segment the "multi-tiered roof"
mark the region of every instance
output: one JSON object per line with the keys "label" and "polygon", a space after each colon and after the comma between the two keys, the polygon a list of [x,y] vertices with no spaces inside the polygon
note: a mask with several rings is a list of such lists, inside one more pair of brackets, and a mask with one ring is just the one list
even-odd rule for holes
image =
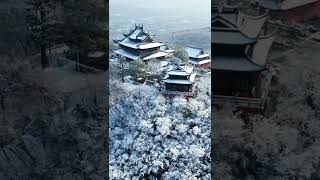
{"label": "multi-tiered roof", "polygon": [[168,70],[166,75],[163,80],[163,85],[162,92],[163,94],[178,95],[189,96],[193,96],[195,79],[196,75],[193,70],[194,70],[194,67],[189,66],[185,65],[172,65],[174,66],[170,66]]}
{"label": "multi-tiered roof", "polygon": [[[224,102],[230,100],[236,102],[242,98],[245,98],[247,104],[247,98],[258,98],[263,97],[266,91],[265,85],[268,84],[267,78],[268,70],[266,65],[268,57],[268,53],[271,47],[274,37],[274,32],[267,34],[266,22],[268,17],[267,14],[253,17],[253,16],[246,15],[234,7],[221,7],[219,8],[213,8],[212,17],[212,50],[211,50],[213,59],[212,68],[214,72],[215,78],[213,78],[215,103]],[[258,107],[261,108],[264,102],[259,100]]]}
{"label": "multi-tiered roof", "polygon": [[[258,41],[261,29],[265,20],[265,16],[257,17],[251,19],[242,15],[236,8],[230,8],[224,7],[220,9],[218,8],[213,8],[212,19],[212,36],[213,66],[213,70],[240,71],[261,71],[265,69],[264,64],[257,63],[252,55],[254,48]],[[247,25],[250,23],[256,25],[251,27]]]}
{"label": "multi-tiered roof", "polygon": [[168,69],[167,74],[164,78],[164,81],[162,81],[166,83],[179,84],[192,84],[194,83],[196,74],[194,73],[193,72],[194,68],[189,66],[184,65],[182,66],[174,65],[176,66],[172,66]]}
{"label": "multi-tiered roof", "polygon": [[123,34],[124,38],[115,42],[119,43],[118,44],[120,48],[114,51],[117,54],[121,56],[125,57],[130,60],[139,60],[137,59],[146,60],[156,58],[163,57],[167,55],[167,53],[165,52],[160,51],[160,46],[164,45],[153,37],[156,35],[152,35],[148,32],[144,30],[143,25],[135,25],[135,28],[130,30],[130,32],[126,34]]}
{"label": "multi-tiered roof", "polygon": [[143,29],[143,25],[141,26],[135,26],[135,29],[131,30],[130,31],[130,32],[126,34],[122,34],[126,37],[119,42],[120,45],[135,49],[147,49],[152,48],[159,47],[163,44],[154,39],[154,36],[156,35],[151,35]]}

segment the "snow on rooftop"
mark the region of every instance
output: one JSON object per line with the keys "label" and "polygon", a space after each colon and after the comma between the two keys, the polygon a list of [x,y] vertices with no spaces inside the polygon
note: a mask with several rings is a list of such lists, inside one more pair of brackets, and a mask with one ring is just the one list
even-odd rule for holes
{"label": "snow on rooftop", "polygon": [[115,52],[115,53],[121,56],[123,56],[134,60],[138,60],[139,58],[139,56],[132,54],[122,49],[118,49],[113,51]]}
{"label": "snow on rooftop", "polygon": [[196,48],[188,46],[186,49],[186,53],[187,52],[189,57],[194,57],[195,58],[201,54],[202,50],[203,49],[197,48]]}
{"label": "snow on rooftop", "polygon": [[133,41],[128,38],[126,38],[122,40],[119,44],[124,46],[136,49],[147,49],[152,48],[159,47],[163,44],[162,43],[156,42],[143,44],[140,42]]}
{"label": "snow on rooftop", "polygon": [[130,36],[131,39],[137,39],[137,36],[143,31],[140,29],[136,29]]}
{"label": "snow on rooftop", "polygon": [[138,46],[140,50],[141,49],[147,49],[152,48],[159,47],[163,44],[162,43],[156,42],[153,43],[141,44]]}
{"label": "snow on rooftop", "polygon": [[137,42],[133,41],[128,38],[126,38],[122,40],[119,44],[124,46],[136,49],[138,49],[139,42]]}
{"label": "snow on rooftop", "polygon": [[164,52],[169,53],[174,53],[176,51],[172,49],[167,49],[169,50],[165,50]]}
{"label": "snow on rooftop", "polygon": [[172,74],[168,74],[164,77],[164,81],[162,81],[166,83],[181,84],[193,84],[195,81],[196,73],[188,74],[186,75],[191,75],[188,77],[190,78],[186,80],[180,79],[170,79],[170,76],[168,75],[177,75],[181,72],[177,72]]}
{"label": "snow on rooftop", "polygon": [[[163,45],[164,44],[153,39],[154,35],[150,35],[149,32],[147,32],[143,30],[143,26],[135,26],[135,29],[130,31],[128,34],[124,34],[125,38],[121,39],[119,43],[121,45],[135,49],[146,49],[159,47]],[[151,38],[153,42],[149,43],[144,43],[143,41],[148,37],[150,37]]]}
{"label": "snow on rooftop", "polygon": [[169,75],[182,76],[186,76],[191,75],[189,73],[182,71],[172,71],[168,72]]}
{"label": "snow on rooftop", "polygon": [[201,55],[200,55],[196,58],[204,58],[209,57],[209,54],[203,54]]}
{"label": "snow on rooftop", "polygon": [[168,46],[164,45],[163,45],[161,46],[160,47],[160,51],[162,51],[168,53],[173,53],[176,51],[173,49],[169,49]]}
{"label": "snow on rooftop", "polygon": [[141,35],[143,36],[138,36],[137,39],[141,40],[141,41],[147,38],[147,36],[145,35]]}
{"label": "snow on rooftop", "polygon": [[169,67],[167,74],[171,75],[184,76],[190,75],[193,71],[194,67],[185,65],[183,66],[181,66],[173,65]]}
{"label": "snow on rooftop", "polygon": [[209,57],[209,54],[204,53],[203,49],[201,48],[194,47],[188,46],[186,49],[186,51],[189,57],[192,58],[202,58]]}
{"label": "snow on rooftop", "polygon": [[193,67],[184,65],[185,66],[172,66],[174,67],[170,70],[168,71],[184,71],[188,73],[189,74],[191,74],[193,70]]}
{"label": "snow on rooftop", "polygon": [[157,52],[148,56],[144,58],[143,59],[143,60],[147,60],[161,57],[164,57],[168,55],[168,53],[163,52],[159,51],[161,52]]}

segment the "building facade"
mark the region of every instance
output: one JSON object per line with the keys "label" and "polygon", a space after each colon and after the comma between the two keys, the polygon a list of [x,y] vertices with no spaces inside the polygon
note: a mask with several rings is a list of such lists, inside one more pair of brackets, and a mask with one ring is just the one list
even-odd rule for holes
{"label": "building facade", "polygon": [[[222,100],[231,99],[237,101],[242,98],[243,99],[254,98],[256,99],[261,97],[261,91],[265,91],[261,87],[264,82],[263,76],[266,69],[266,58],[271,45],[270,43],[266,43],[265,40],[269,40],[269,37],[262,37],[260,32],[265,21],[265,16],[257,17],[248,17],[241,15],[238,9],[223,7],[213,9],[212,24],[212,52],[213,62],[212,66],[213,76],[213,87],[214,103]],[[255,29],[248,26],[250,23],[255,24]],[[257,24],[261,24],[258,28]]]}

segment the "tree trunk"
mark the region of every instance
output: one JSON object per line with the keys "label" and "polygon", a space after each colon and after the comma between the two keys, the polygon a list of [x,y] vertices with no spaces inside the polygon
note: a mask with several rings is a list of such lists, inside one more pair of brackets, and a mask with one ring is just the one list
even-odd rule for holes
{"label": "tree trunk", "polygon": [[[41,64],[43,69],[47,67],[48,67],[49,64],[47,55],[46,54],[47,43],[46,42],[46,34],[45,36],[46,31],[45,26],[44,28],[42,24],[41,27],[40,35],[41,39],[40,41],[41,45],[41,50],[40,48],[41,54]],[[45,17],[46,15],[44,10],[43,7],[40,7],[40,22],[44,22],[45,21]]]}

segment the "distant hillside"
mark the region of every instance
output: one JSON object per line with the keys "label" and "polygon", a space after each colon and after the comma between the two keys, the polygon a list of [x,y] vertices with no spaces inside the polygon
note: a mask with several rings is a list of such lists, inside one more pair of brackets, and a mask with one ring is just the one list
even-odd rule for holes
{"label": "distant hillside", "polygon": [[170,37],[166,37],[167,39],[166,41],[173,44],[178,44],[186,46],[189,45],[203,48],[205,51],[210,52],[211,50],[211,33],[208,28],[205,28],[201,29],[197,29],[193,30],[181,31],[173,33],[171,33]]}

